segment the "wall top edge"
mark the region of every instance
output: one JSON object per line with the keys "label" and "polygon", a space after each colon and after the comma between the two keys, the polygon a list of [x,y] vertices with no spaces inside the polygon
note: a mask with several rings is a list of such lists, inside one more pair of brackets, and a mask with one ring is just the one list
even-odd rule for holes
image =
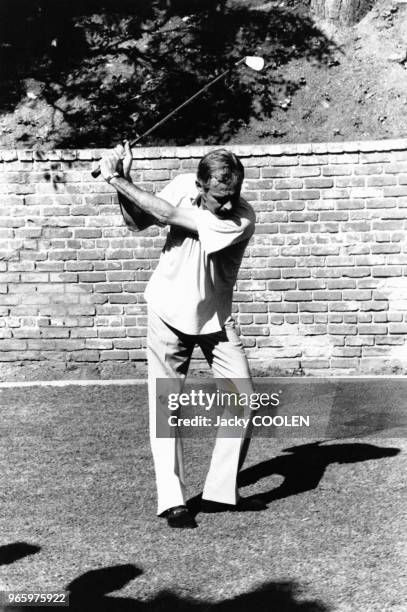
{"label": "wall top edge", "polygon": [[[137,147],[133,148],[134,159],[180,158],[199,158],[212,150],[220,148],[227,148],[242,157],[251,157],[293,155],[310,155],[370,152],[382,152],[398,150],[407,150],[407,138],[395,139],[336,142],[265,144],[233,144],[205,146],[183,146]],[[78,161],[96,161],[109,149],[93,148],[91,149],[57,149],[53,150],[21,149],[0,149],[0,160],[4,162],[17,161]]]}

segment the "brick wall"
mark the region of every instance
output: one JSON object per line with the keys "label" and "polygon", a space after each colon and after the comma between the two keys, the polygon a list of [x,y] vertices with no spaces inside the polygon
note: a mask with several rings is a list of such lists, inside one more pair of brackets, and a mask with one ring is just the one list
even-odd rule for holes
{"label": "brick wall", "polygon": [[[253,364],[273,373],[339,374],[367,372],[404,372],[407,368],[407,250],[406,231],[407,205],[407,140],[373,142],[229,147],[240,156],[246,168],[245,195],[255,207],[258,223],[239,275],[234,305],[243,340]],[[63,364],[145,360],[146,315],[142,292],[161,252],[165,231],[154,227],[138,235],[130,233],[122,222],[114,192],[102,179],[94,181],[89,173],[101,151],[56,151],[45,153],[18,150],[0,152],[0,359],[4,362],[58,362]],[[134,181],[147,190],[160,189],[174,175],[195,170],[199,158],[209,149],[202,147],[135,149]]]}

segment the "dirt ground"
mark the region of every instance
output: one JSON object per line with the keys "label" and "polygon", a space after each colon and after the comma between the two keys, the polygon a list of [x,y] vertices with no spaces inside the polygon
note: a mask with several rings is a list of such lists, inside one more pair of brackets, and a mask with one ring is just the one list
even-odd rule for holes
{"label": "dirt ground", "polygon": [[[253,120],[239,131],[229,142],[238,143],[321,142],[392,138],[407,136],[407,43],[404,35],[407,30],[407,3],[403,0],[379,0],[374,7],[359,23],[352,27],[336,29],[325,23],[316,23],[337,46],[329,65],[319,65],[310,63],[305,59],[293,61],[287,65],[281,75],[301,85],[295,94],[287,96],[282,89],[280,104],[274,112],[272,118],[263,121]],[[37,84],[33,82],[28,88],[32,97],[23,99],[13,111],[2,115],[0,119],[0,147],[53,147],[65,136],[66,128],[62,116],[43,101]],[[73,140],[70,146],[76,146]]]}
{"label": "dirt ground", "polygon": [[313,65],[305,61],[295,61],[288,65],[285,74],[295,81],[301,80],[304,84],[288,102],[285,110],[279,108],[270,122],[254,122],[235,137],[231,142],[322,142],[395,138],[407,136],[407,42],[405,36],[407,29],[407,3],[394,0],[380,0],[360,23],[351,28],[336,30],[323,24],[318,24],[337,45],[337,49],[331,62],[326,66]]}

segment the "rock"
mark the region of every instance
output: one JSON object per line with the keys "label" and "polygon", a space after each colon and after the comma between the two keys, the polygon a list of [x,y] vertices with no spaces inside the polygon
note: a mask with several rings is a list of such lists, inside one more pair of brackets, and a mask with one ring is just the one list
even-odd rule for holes
{"label": "rock", "polygon": [[392,54],[388,57],[388,61],[400,63],[404,63],[406,61],[407,57],[407,50],[403,50]]}

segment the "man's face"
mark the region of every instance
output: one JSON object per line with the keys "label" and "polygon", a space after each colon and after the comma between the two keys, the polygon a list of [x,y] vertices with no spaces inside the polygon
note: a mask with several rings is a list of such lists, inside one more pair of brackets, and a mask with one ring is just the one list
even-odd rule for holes
{"label": "man's face", "polygon": [[235,183],[230,185],[217,181],[216,178],[211,178],[209,182],[204,185],[198,182],[197,183],[201,196],[201,206],[219,217],[226,217],[230,215],[234,207],[239,200],[241,188],[240,185]]}

